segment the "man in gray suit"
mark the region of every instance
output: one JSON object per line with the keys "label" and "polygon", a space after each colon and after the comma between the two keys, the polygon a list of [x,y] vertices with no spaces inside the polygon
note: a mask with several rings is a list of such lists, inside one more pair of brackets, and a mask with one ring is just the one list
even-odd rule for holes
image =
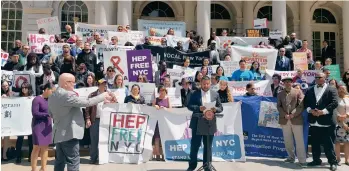
{"label": "man in gray suit", "polygon": [[113,99],[111,94],[106,92],[93,98],[83,98],[79,97],[77,93],[74,92],[75,77],[72,75],[67,73],[63,73],[59,78],[59,86],[57,89],[48,100],[49,112],[54,121],[53,136],[53,141],[56,145],[56,158],[54,167],[54,171],[64,171],[65,165],[66,163],[68,171],[79,171],[80,158],[79,147],[79,139],[83,139],[85,123],[82,112],[80,108],[85,107],[92,106],[104,101],[112,101]]}

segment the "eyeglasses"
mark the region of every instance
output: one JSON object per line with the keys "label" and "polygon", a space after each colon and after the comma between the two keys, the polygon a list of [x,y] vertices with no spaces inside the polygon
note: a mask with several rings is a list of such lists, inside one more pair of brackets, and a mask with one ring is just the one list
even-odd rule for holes
{"label": "eyeglasses", "polygon": [[97,41],[97,43],[102,43],[102,41]]}
{"label": "eyeglasses", "polygon": [[123,31],[123,29],[118,29],[118,31]]}
{"label": "eyeglasses", "polygon": [[111,39],[112,41],[117,39]]}
{"label": "eyeglasses", "polygon": [[324,77],[322,77],[315,77],[315,79],[320,79]]}
{"label": "eyeglasses", "polygon": [[345,74],[348,75],[349,75],[349,71],[348,73]]}
{"label": "eyeglasses", "polygon": [[108,72],[115,72],[112,70],[108,70]]}
{"label": "eyeglasses", "polygon": [[99,35],[93,35],[95,37]]}

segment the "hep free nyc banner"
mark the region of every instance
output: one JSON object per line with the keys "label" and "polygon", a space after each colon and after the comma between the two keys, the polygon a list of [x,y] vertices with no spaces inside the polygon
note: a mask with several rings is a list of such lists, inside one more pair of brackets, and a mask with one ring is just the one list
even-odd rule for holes
{"label": "hep free nyc banner", "polygon": [[1,136],[12,136],[31,135],[32,133],[31,125],[32,115],[31,109],[32,107],[32,101],[34,97],[29,98],[27,97],[22,97],[18,98],[1,98]]}
{"label": "hep free nyc banner", "polygon": [[153,150],[152,147],[152,137],[153,137],[158,114],[157,110],[153,107],[146,106],[128,103],[129,104],[112,104],[104,105],[100,121],[99,152],[99,164],[112,163],[133,163],[138,164],[146,162],[150,159]]}
{"label": "hep free nyc banner", "polygon": [[[223,105],[224,109],[222,113],[224,114],[223,118],[217,118],[217,126],[218,130],[215,134],[212,145],[213,161],[245,161],[245,153],[242,130],[241,112],[240,103],[228,103]],[[182,109],[160,110],[161,114],[158,118],[159,120],[159,127],[163,151],[167,160],[173,160],[188,161],[190,152],[190,142],[192,135],[189,126],[192,112],[184,108],[180,108]],[[203,146],[201,146],[198,155],[198,159],[203,160]]]}

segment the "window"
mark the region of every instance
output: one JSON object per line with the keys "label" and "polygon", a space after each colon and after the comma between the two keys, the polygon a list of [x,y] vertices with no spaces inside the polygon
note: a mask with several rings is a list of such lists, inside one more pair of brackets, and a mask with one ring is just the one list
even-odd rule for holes
{"label": "window", "polygon": [[313,14],[313,21],[314,19],[316,23],[327,23],[336,24],[336,20],[332,13],[329,11],[325,9],[321,8],[320,9],[316,9]]}
{"label": "window", "polygon": [[21,40],[22,38],[22,5],[20,1],[1,1],[2,20],[1,23],[1,49],[8,52],[14,47],[14,41],[17,40]]}
{"label": "window", "polygon": [[211,19],[219,19],[230,20],[231,18],[229,13],[226,9],[226,8],[219,4],[211,4]]}
{"label": "window", "polygon": [[260,8],[258,12],[257,17],[258,18],[262,19],[263,18],[267,18],[268,21],[272,21],[272,6],[265,6],[261,8]]}
{"label": "window", "polygon": [[314,60],[320,59],[321,57],[322,42],[321,41],[321,32],[317,31],[313,31],[313,56]]}
{"label": "window", "polygon": [[171,7],[166,3],[158,1],[154,1],[146,5],[143,10],[141,14],[141,16],[158,17],[175,17],[174,13]]}
{"label": "window", "polygon": [[73,23],[78,22],[87,23],[88,21],[88,10],[87,6],[81,1],[77,0],[75,1],[67,1],[63,4],[61,14],[61,31],[64,32],[65,32],[65,27],[67,24],[71,26],[73,31],[74,29],[75,31],[75,24]]}

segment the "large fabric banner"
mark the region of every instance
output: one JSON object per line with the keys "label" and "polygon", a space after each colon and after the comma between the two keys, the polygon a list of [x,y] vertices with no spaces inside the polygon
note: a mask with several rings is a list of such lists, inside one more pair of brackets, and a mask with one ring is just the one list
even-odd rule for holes
{"label": "large fabric banner", "polygon": [[245,46],[253,45],[257,45],[261,42],[265,42],[263,43],[268,44],[268,38],[264,37],[238,37],[222,36],[218,36],[220,40],[220,46],[217,48],[222,49],[226,49],[231,47],[231,43],[234,42],[234,45]]}
{"label": "large fabric banner", "polygon": [[142,31],[136,31],[124,32],[120,32],[108,31],[108,41],[111,42],[112,37],[116,36],[118,39],[118,46],[124,46],[126,42],[130,42],[134,45],[143,44],[144,42],[144,32]]}
{"label": "large fabric banner", "polygon": [[59,22],[60,24],[60,22],[57,16],[55,16],[53,17],[43,18],[36,20],[38,27],[38,29],[43,28],[45,29],[47,35],[48,34],[55,34],[53,35],[61,34],[61,28]]}
{"label": "large fabric banner", "polygon": [[138,76],[141,75],[145,75],[147,78],[148,81],[149,79],[152,83],[153,78],[152,69],[152,61],[151,52],[149,49],[145,49],[143,50],[131,50],[126,52],[127,54],[127,63],[128,71],[129,81],[136,82],[138,81]]}
{"label": "large fabric banner", "polygon": [[160,115],[158,111],[153,107],[143,106],[129,103],[127,104],[109,104],[103,106],[103,112],[100,119],[99,142],[99,164],[103,164],[111,162],[114,163],[134,163],[139,164],[148,161],[151,156],[153,150],[152,147],[152,139],[157,121],[156,117]]}
{"label": "large fabric banner", "polygon": [[[287,157],[286,149],[285,149],[283,137],[282,130],[277,128],[272,128],[263,126],[259,126],[259,119],[261,104],[265,104],[270,105],[270,103],[276,103],[277,99],[272,97],[252,96],[234,96],[235,101],[242,101],[241,111],[242,115],[242,120],[244,141],[246,154],[247,156],[268,157],[272,157],[283,158]],[[308,133],[308,125],[307,116],[306,112],[302,114],[303,116],[304,130],[303,128],[304,137],[304,141],[305,147],[307,147]],[[266,122],[271,121],[273,115],[271,114],[270,117],[267,117]],[[268,113],[275,113],[273,112],[266,112]]]}
{"label": "large fabric banner", "polygon": [[32,101],[34,97],[29,98],[27,97],[23,97],[19,98],[1,98],[1,136],[12,136],[31,135],[32,133],[31,125],[32,115],[31,109],[32,107]]}
{"label": "large fabric banner", "polygon": [[[213,139],[212,156],[213,161],[246,161],[242,129],[242,124],[240,103],[229,103],[227,104],[223,104],[223,118],[217,118],[217,131]],[[192,112],[185,109],[175,109],[171,110],[160,110],[161,115],[158,117],[162,147],[167,161],[168,160],[174,160],[187,161],[191,158],[189,157],[191,144],[190,142],[192,135],[189,125],[192,116]],[[198,157],[199,161],[203,159],[203,147],[201,146],[199,150]]]}
{"label": "large fabric banner", "polygon": [[53,35],[34,34],[33,34],[29,34],[28,36],[29,46],[31,50],[31,52],[35,53],[42,54],[42,49],[45,44],[49,44],[54,43],[55,39],[55,36]]}
{"label": "large fabric banner", "polygon": [[141,31],[145,31],[145,35],[148,36],[157,36],[161,37],[167,34],[167,33],[170,28],[174,29],[174,34],[177,36],[181,37],[185,37],[186,29],[186,24],[185,22],[175,21],[166,21],[148,20],[138,19],[138,30]]}
{"label": "large fabric banner", "polygon": [[83,42],[92,42],[93,40],[93,34],[94,32],[98,32],[101,36],[102,37],[107,38],[107,35],[108,31],[112,31],[116,32],[118,27],[117,25],[99,25],[91,24],[79,23],[79,22],[75,24],[75,34],[83,39]]}
{"label": "large fabric banner", "polygon": [[[297,72],[295,71],[280,71],[270,70],[266,70],[266,79],[271,81],[273,74],[278,74],[280,75],[282,79],[286,77],[292,77],[292,78],[296,76],[297,74]],[[309,84],[313,83],[315,79],[315,76],[318,71],[312,70],[307,70],[303,72],[304,81]]]}
{"label": "large fabric banner", "polygon": [[247,62],[248,68],[248,70],[251,66],[253,62],[258,62],[260,65],[260,71],[264,74],[266,69],[274,70],[278,51],[274,49],[255,48],[238,46],[232,46],[232,53],[231,51],[232,57],[232,61],[237,61],[244,60]]}
{"label": "large fabric banner", "polygon": [[167,63],[167,67],[172,68],[173,65],[183,65],[183,63],[184,59],[189,58],[190,60],[190,67],[197,67],[202,66],[202,62],[203,58],[211,56],[209,54],[210,51],[197,52],[193,53],[187,53],[181,52],[177,50],[172,47],[163,47],[155,46],[139,45],[135,47],[137,50],[144,49],[150,49],[152,53],[153,56],[156,56],[156,62],[163,60]]}
{"label": "large fabric banner", "polygon": [[246,94],[246,85],[251,82],[254,83],[256,93],[261,96],[265,96],[270,97],[272,96],[272,93],[270,88],[268,88],[269,82],[269,80],[263,80],[261,81],[230,81],[228,82],[228,86],[230,89],[233,96],[242,96]]}

